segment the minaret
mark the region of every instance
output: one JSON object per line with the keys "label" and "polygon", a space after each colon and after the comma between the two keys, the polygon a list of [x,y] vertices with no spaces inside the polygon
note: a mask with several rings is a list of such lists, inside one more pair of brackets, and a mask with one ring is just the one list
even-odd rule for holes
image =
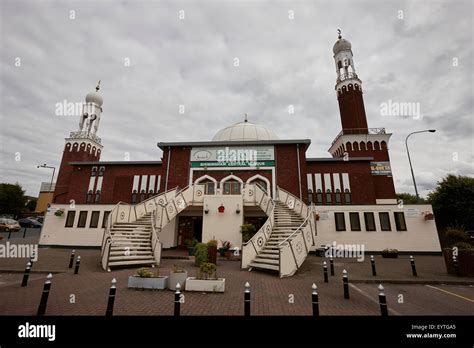
{"label": "minaret", "polygon": [[351,134],[367,134],[367,128],[368,128],[362,92],[362,83],[356,72],[351,47],[351,43],[347,40],[342,38],[340,29],[338,31],[338,39],[334,45],[333,50],[337,74],[337,78],[335,87],[339,104],[340,114],[343,132]]}
{"label": "minaret", "polygon": [[80,117],[79,126],[78,130],[71,132],[69,137],[65,139],[65,146],[59,170],[53,199],[53,203],[69,203],[71,199],[79,203],[85,197],[74,197],[69,190],[71,186],[71,177],[74,167],[68,164],[71,162],[94,162],[99,161],[102,148],[101,140],[97,135],[98,128],[102,111],[103,98],[99,92],[100,88],[100,80],[95,90],[87,94],[83,106],[83,111]]}

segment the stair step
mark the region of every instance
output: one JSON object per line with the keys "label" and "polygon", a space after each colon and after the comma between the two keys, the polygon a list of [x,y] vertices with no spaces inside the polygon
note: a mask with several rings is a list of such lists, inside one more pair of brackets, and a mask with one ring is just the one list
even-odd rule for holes
{"label": "stair step", "polygon": [[117,261],[136,260],[143,260],[148,261],[154,257],[150,253],[146,255],[124,255],[114,256],[110,256],[109,261]]}
{"label": "stair step", "polygon": [[111,249],[111,253],[114,252],[119,252],[123,253],[128,250],[129,251],[132,253],[132,252],[147,251],[151,251],[152,249],[151,244],[148,246],[129,246],[127,250],[125,247],[120,246],[116,246],[112,245]]}
{"label": "stair step", "polygon": [[[151,247],[147,250],[140,251],[134,250],[129,250],[130,256],[141,255],[151,255],[152,251]],[[126,250],[119,250],[121,251],[116,250],[112,251],[111,249],[110,255],[112,256],[121,255],[126,255],[124,254]]]}
{"label": "stair step", "polygon": [[275,265],[264,264],[255,262],[251,262],[253,263],[250,263],[249,267],[264,269],[273,270],[275,271],[279,271],[279,267]]}
{"label": "stair step", "polygon": [[277,254],[272,254],[262,253],[262,252],[257,256],[256,260],[261,259],[274,259],[278,260],[279,259],[279,255]]}
{"label": "stair step", "polygon": [[145,260],[125,261],[117,261],[109,262],[109,267],[125,266],[130,265],[155,265],[156,263],[157,262],[153,259],[147,259],[149,260]]}

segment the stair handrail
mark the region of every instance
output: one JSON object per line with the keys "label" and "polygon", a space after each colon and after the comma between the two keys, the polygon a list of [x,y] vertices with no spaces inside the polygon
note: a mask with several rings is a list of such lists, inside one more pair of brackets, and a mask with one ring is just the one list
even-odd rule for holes
{"label": "stair handrail", "polygon": [[[155,256],[156,245],[159,243],[161,244],[159,240],[159,237],[156,230],[155,225],[156,222],[155,217],[155,211],[152,211],[151,216],[151,221],[152,221],[151,225],[151,229],[152,233],[151,237],[152,253],[154,258],[158,265],[160,262],[160,255],[157,259]],[[158,208],[159,207],[155,208],[158,209]]]}
{"label": "stair handrail", "polygon": [[[269,219],[272,214],[273,214],[275,207],[275,203],[271,196],[268,195],[265,190],[264,191],[261,187],[254,184],[254,186],[255,186],[262,190],[265,195],[266,196],[268,197],[272,204],[272,208],[268,215],[267,216]],[[243,245],[247,245],[248,244],[253,240],[260,230],[264,227],[265,223],[262,226],[247,242],[243,243]],[[273,222],[272,220],[272,224],[273,226]]]}
{"label": "stair handrail", "polygon": [[105,242],[109,241],[109,243],[113,243],[113,237],[110,231],[111,227],[112,226],[113,226],[112,220],[113,218],[113,214],[117,208],[121,205],[126,205],[127,203],[120,201],[116,203],[110,212],[107,218],[107,221],[104,230],[101,246],[101,256],[103,256],[104,250]]}
{"label": "stair handrail", "polygon": [[298,232],[303,231],[303,227],[308,223],[310,217],[312,216],[313,212],[313,206],[311,205],[308,207],[309,211],[307,216],[305,219],[295,231],[289,236],[284,240],[278,244],[278,249],[281,246],[290,239]]}

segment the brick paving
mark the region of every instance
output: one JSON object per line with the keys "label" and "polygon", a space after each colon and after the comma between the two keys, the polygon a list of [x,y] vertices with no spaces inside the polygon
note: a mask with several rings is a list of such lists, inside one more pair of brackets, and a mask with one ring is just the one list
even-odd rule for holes
{"label": "brick paving", "polygon": [[[172,315],[174,292],[166,290],[134,290],[126,288],[128,276],[134,274],[134,269],[124,269],[106,273],[100,267],[100,251],[96,249],[77,249],[76,255],[81,255],[81,266],[79,275],[74,275],[72,270],[67,268],[71,249],[40,248],[39,259],[33,270],[28,287],[20,287],[22,276],[21,272],[26,264],[27,259],[0,259],[0,315],[35,315],[46,274],[38,272],[55,271],[51,292],[46,315],[104,315],[107,303],[108,292],[112,278],[117,278],[117,296],[113,315]],[[239,261],[218,260],[218,276],[226,278],[226,293],[207,293],[185,292],[185,302],[181,307],[181,315],[243,315],[243,291],[245,282],[250,282],[252,291],[252,315],[311,315],[311,284],[317,282],[320,301],[320,315],[380,315],[376,294],[376,284],[354,284],[360,291],[351,287],[351,300],[344,300],[341,273],[343,268],[349,270],[349,279],[364,282],[372,279],[368,257],[363,264],[347,259],[337,259],[335,263],[336,274],[327,284],[323,282],[322,267],[323,258],[310,256],[295,277],[281,279],[270,273],[241,270]],[[384,281],[389,302],[393,304],[398,293],[405,290],[408,301],[402,312],[399,308],[393,314],[422,314],[419,309],[431,305],[427,300],[423,306],[414,305],[415,299],[430,296],[443,298],[425,311],[431,314],[464,314],[469,308],[469,301],[457,299],[451,301],[450,295],[427,288],[423,285],[408,285],[388,284],[388,280],[412,280],[408,256],[398,259],[384,259],[377,257],[378,278]],[[457,278],[445,274],[442,256],[417,256],[418,276],[417,281],[422,283],[433,279],[449,281]],[[196,276],[197,270],[192,259],[187,260],[177,259],[163,259],[159,274],[168,275],[174,264],[180,264],[188,270],[189,276]],[[473,287],[464,287],[461,294],[467,298],[474,298]],[[465,277],[464,281],[473,280]]]}

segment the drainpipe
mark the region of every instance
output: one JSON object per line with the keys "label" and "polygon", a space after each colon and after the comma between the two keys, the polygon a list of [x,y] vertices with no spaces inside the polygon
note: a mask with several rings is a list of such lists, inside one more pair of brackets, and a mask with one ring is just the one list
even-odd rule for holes
{"label": "drainpipe", "polygon": [[302,194],[301,177],[300,159],[299,154],[299,144],[297,144],[297,155],[298,173],[299,191],[299,197],[301,201],[302,199]]}
{"label": "drainpipe", "polygon": [[167,163],[166,176],[165,187],[164,192],[166,192],[168,187],[168,180],[169,170],[171,155],[171,148],[169,145],[168,150],[168,156]]}

